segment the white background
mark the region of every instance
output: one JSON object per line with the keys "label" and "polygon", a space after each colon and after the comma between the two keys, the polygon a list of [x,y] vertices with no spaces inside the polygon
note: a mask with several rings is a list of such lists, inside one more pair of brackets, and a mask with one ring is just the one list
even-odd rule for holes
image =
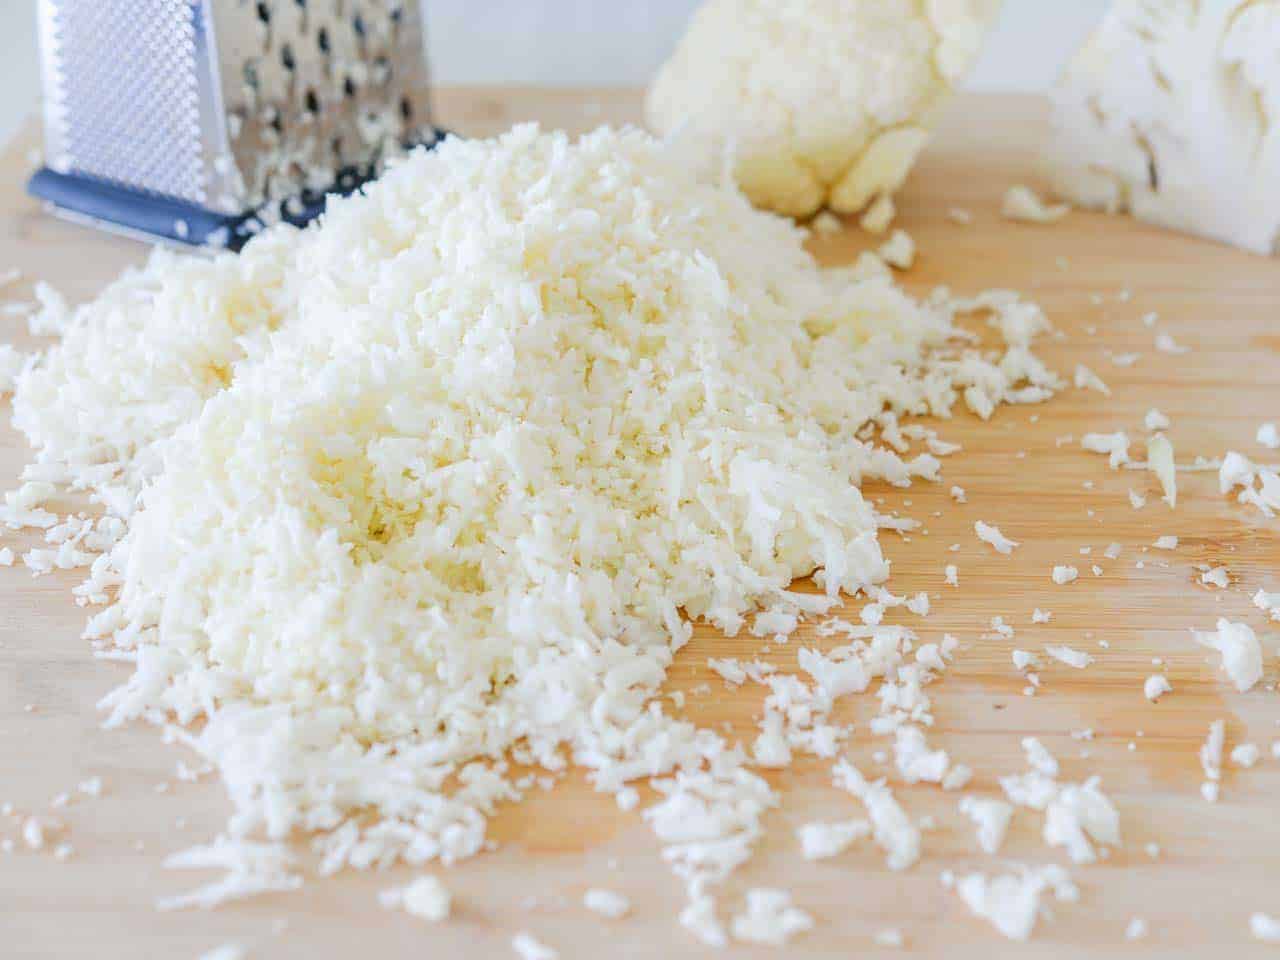
{"label": "white background", "polygon": [[[672,48],[696,0],[425,0],[433,77],[439,84],[503,84],[628,86],[644,84]],[[1108,0],[1005,0],[1004,9],[969,84],[972,89],[1043,90],[1106,7]],[[34,18],[35,0],[0,0],[0,140],[6,139],[36,105],[39,87]]]}

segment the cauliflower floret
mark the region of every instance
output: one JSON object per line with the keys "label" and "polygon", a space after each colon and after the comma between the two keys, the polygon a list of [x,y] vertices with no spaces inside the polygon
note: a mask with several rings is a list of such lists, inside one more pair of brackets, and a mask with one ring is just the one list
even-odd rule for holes
{"label": "cauliflower floret", "polygon": [[1143,221],[1216,239],[1263,255],[1280,251],[1280,56],[1280,3],[1275,0],[1217,0],[1205,4],[1182,0],[1117,0],[1087,44],[1073,59],[1054,93],[1054,120],[1048,162],[1056,191],[1077,205],[1133,214]]}
{"label": "cauliflower floret", "polygon": [[756,205],[795,217],[808,217],[825,206],[842,213],[855,213],[898,190],[928,138],[928,129],[939,107],[976,56],[987,25],[1000,0],[739,0],[709,0],[696,14],[671,60],[663,66],[651,87],[646,104],[648,123],[658,132],[686,144],[711,169],[728,161],[740,187]]}

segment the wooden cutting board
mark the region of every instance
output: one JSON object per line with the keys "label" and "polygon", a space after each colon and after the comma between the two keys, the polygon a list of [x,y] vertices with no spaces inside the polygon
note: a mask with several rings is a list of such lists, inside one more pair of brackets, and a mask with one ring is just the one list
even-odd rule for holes
{"label": "wooden cutting board", "polygon": [[[1268,629],[1248,597],[1257,587],[1280,588],[1280,526],[1218,494],[1215,474],[1181,474],[1178,509],[1164,506],[1148,474],[1118,470],[1060,437],[1123,429],[1137,438],[1151,406],[1169,415],[1179,463],[1235,449],[1266,460],[1253,438],[1260,421],[1280,418],[1280,263],[1114,218],[1076,212],[1054,228],[1014,224],[999,217],[1000,196],[1012,182],[1037,183],[1035,148],[1044,127],[1044,105],[1034,98],[971,96],[960,99],[900,197],[901,221],[920,245],[919,262],[902,280],[917,293],[945,283],[961,293],[1007,286],[1041,302],[1066,339],[1044,341],[1040,354],[1060,372],[1086,362],[1111,385],[1112,397],[1071,389],[1044,406],[1000,410],[988,424],[962,415],[940,429],[965,449],[946,461],[944,484],[866,492],[927,527],[908,539],[885,534],[896,593],[927,591],[935,598],[929,618],[902,617],[928,641],[953,632],[965,645],[955,665],[935,688],[936,742],[976,770],[972,791],[993,796],[998,776],[1023,769],[1019,739],[1034,734],[1060,757],[1067,780],[1098,774],[1123,817],[1124,846],[1102,864],[1075,870],[1083,899],[1057,907],[1029,945],[1007,944],[939,884],[940,870],[993,870],[951,795],[929,786],[897,788],[911,815],[937,818],[920,865],[894,875],[870,842],[819,865],[801,861],[793,830],[807,819],[861,816],[853,799],[829,787],[829,764],[806,759],[770,778],[784,797],[756,857],[730,884],[722,901],[735,909],[748,885],[785,885],[818,925],[790,948],[796,956],[844,956],[871,949],[876,931],[899,927],[912,954],[954,957],[1267,954],[1247,933],[1252,910],[1280,915],[1280,763],[1268,750],[1280,735],[1275,634],[1265,638],[1267,681],[1243,696],[1230,688],[1189,632],[1226,615]],[[252,957],[508,957],[511,935],[528,929],[566,957],[693,957],[707,952],[674,923],[682,898],[638,812],[623,813],[575,776],[493,820],[498,851],[444,872],[457,904],[454,919],[438,927],[378,908],[375,892],[412,874],[347,875],[211,913],[158,914],[153,900],[209,878],[162,869],[165,855],[217,833],[227,810],[217,784],[177,781],[175,763],[192,758],[145,727],[102,732],[95,702],[126,676],[126,666],[95,661],[79,634],[85,615],[70,598],[75,574],[33,578],[21,565],[0,570],[0,798],[20,813],[49,811],[50,798],[94,774],[105,779],[106,795],[55,811],[75,852],[67,862],[24,850],[0,858],[0,954],[15,957],[193,957],[225,941],[243,942]],[[146,252],[143,247],[52,220],[20,191],[34,137],[28,134],[0,159],[0,261],[82,300]],[[489,133],[528,118],[577,130],[639,116],[634,92],[452,90],[439,96],[442,121],[465,134]],[[699,631],[670,674],[670,690],[690,690],[709,680],[711,693],[689,696],[685,715],[744,739],[753,737],[760,689],[730,690],[704,666],[708,656],[751,656],[759,643]],[[1256,741],[1265,758],[1252,770],[1227,769],[1216,806],[1201,800],[1197,749],[1216,718],[1226,719],[1228,746]],[[1052,642],[1086,649],[1096,660],[1086,671],[1048,663],[1039,694],[1028,698],[1009,658],[1014,646],[1037,652]],[[889,772],[874,756],[888,745],[866,733],[874,697],[843,701],[835,717],[860,727],[846,753],[867,773]],[[1019,810],[1001,858],[1010,862],[1064,862],[1040,840],[1041,817]],[[624,891],[636,905],[631,918],[610,923],[584,911],[579,900],[589,885]],[[844,262],[871,242],[854,230],[813,243],[823,261]],[[29,454],[8,426],[0,429],[0,476],[10,486]],[[1023,544],[1011,557],[999,556],[972,533],[981,518]],[[1140,317],[1151,311],[1189,354],[1160,354]],[[1176,689],[1154,706],[1141,695],[1157,657]],[[1224,592],[1200,586],[1193,564],[1227,565],[1233,582]],[[1143,944],[1126,944],[1123,930],[1134,915],[1146,918],[1152,933]],[[1049,570],[1062,562],[1081,568],[1079,582],[1055,587]],[[1012,640],[985,638],[996,615],[1016,628]],[[769,657],[786,668],[811,632]],[[1180,537],[1173,553],[1147,549],[1166,533]],[[21,320],[9,318],[4,337],[25,343]],[[18,820],[0,816],[0,836],[17,837]],[[952,206],[972,211],[972,226],[948,219]],[[959,566],[959,589],[943,584],[948,562]],[[5,531],[0,540],[18,549],[34,539]],[[1036,606],[1053,612],[1048,625],[1030,623]],[[1139,353],[1133,366],[1116,366],[1111,354]],[[947,496],[952,483],[969,491],[963,506]],[[1148,497],[1145,510],[1130,507],[1130,488]],[[1112,541],[1124,547],[1118,561],[1101,556]]]}

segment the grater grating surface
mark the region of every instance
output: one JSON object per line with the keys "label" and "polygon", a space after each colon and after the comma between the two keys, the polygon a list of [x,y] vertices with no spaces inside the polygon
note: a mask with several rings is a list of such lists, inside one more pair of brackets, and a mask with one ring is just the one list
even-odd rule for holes
{"label": "grater grating surface", "polygon": [[419,0],[37,0],[44,71],[47,170],[33,178],[32,190],[62,207],[188,241],[188,221],[198,222],[201,235],[232,219],[253,224],[252,215],[305,220],[318,209],[318,199],[326,190],[349,189],[378,172],[383,161],[408,143],[434,142]]}
{"label": "grater grating surface", "polygon": [[127,0],[105,3],[100,0],[60,0],[49,5],[49,28],[52,32],[55,86],[47,91],[49,117],[46,126],[47,145],[54,168],[62,172],[76,172],[204,205],[207,197],[199,124],[199,94],[196,81],[194,9],[183,0]]}

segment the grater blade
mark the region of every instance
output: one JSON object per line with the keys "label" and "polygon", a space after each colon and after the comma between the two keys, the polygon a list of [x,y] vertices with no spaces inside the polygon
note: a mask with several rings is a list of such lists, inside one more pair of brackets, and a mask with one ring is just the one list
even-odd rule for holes
{"label": "grater blade", "polygon": [[275,218],[302,224],[321,211],[325,192],[348,192],[378,173],[385,162],[411,144],[434,143],[438,136],[431,119],[420,0],[37,0],[41,43],[46,165],[32,180],[30,190],[65,211],[163,238],[192,243],[219,241],[234,247]]}

